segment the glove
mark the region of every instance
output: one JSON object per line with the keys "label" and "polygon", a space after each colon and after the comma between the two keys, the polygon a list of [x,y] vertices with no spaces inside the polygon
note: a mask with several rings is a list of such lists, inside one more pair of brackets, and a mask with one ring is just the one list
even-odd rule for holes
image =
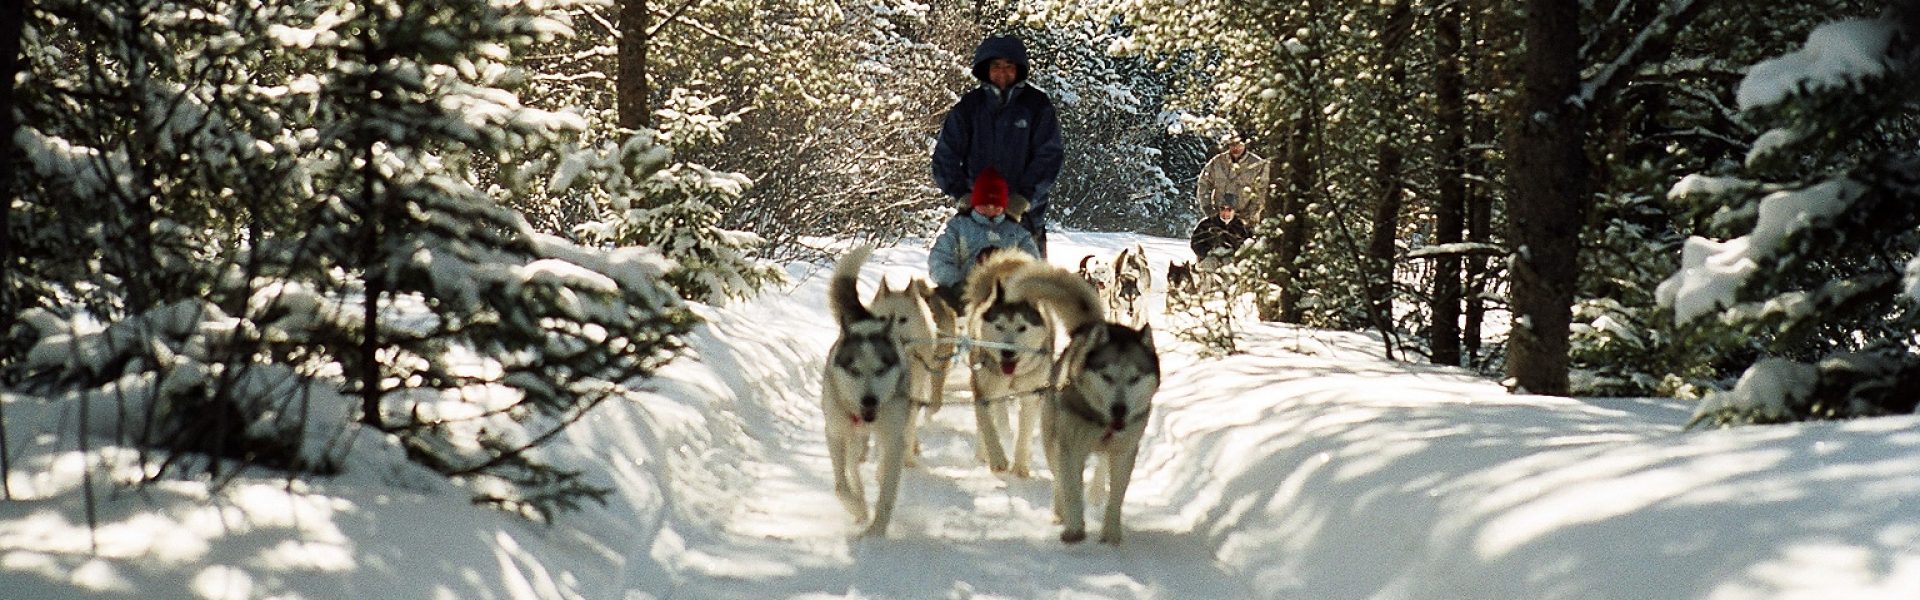
{"label": "glove", "polygon": [[1030,207],[1030,201],[1026,196],[1019,194],[1010,194],[1006,214],[1013,218],[1014,220],[1024,222],[1023,217]]}
{"label": "glove", "polygon": [[952,196],[955,205],[960,214],[964,215],[971,211],[971,197],[969,193]]}

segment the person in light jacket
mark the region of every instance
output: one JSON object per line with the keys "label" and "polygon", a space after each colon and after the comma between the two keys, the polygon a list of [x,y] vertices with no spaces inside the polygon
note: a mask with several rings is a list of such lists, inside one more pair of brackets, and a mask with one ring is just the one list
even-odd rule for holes
{"label": "person in light jacket", "polygon": [[958,200],[962,216],[968,211],[973,182],[986,168],[994,168],[1009,185],[1011,195],[1028,203],[1026,212],[1012,214],[1029,232],[1038,250],[1037,255],[1044,257],[1046,245],[1045,217],[1048,209],[1048,196],[1062,168],[1064,155],[1057,112],[1048,95],[1027,83],[1031,70],[1025,45],[1014,36],[991,36],[982,41],[975,53],[971,71],[981,85],[963,94],[944,118],[931,159],[932,177],[937,187],[945,194]]}
{"label": "person in light jacket", "polygon": [[971,186],[969,212],[950,218],[928,254],[929,275],[936,287],[936,293],[957,312],[963,311],[964,286],[968,275],[985,257],[993,252],[1013,248],[1037,257],[1041,253],[1030,233],[1006,213],[1010,199],[1008,183],[995,169],[989,167],[982,171]]}
{"label": "person in light jacket", "polygon": [[1232,204],[1241,218],[1251,222],[1258,222],[1264,209],[1268,184],[1268,161],[1248,151],[1243,140],[1230,137],[1224,151],[1211,158],[1202,169],[1196,184],[1196,212],[1205,215],[1220,204]]}

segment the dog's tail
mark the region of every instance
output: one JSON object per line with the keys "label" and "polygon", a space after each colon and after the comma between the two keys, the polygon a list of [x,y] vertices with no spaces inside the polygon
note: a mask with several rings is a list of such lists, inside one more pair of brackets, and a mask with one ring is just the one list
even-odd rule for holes
{"label": "dog's tail", "polygon": [[1052,309],[1067,331],[1075,331],[1089,323],[1104,322],[1103,304],[1094,288],[1085,279],[1063,269],[1041,262],[1035,262],[1012,276],[1009,281],[1009,299],[1016,301],[1032,301]]}
{"label": "dog's tail", "polygon": [[839,260],[831,279],[828,295],[829,308],[842,328],[854,322],[875,318],[870,310],[861,302],[858,292],[858,275],[875,248],[868,245],[862,245],[852,249]]}
{"label": "dog's tail", "polygon": [[974,269],[967,277],[965,307],[981,306],[987,302],[996,286],[1008,282],[1015,274],[1033,264],[1044,264],[1022,251],[1010,250],[994,253]]}

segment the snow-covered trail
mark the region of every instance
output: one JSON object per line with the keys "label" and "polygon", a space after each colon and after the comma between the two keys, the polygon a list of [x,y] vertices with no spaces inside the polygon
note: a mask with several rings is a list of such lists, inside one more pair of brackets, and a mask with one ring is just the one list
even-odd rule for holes
{"label": "snow-covered trail", "polygon": [[[169,481],[100,498],[98,530],[88,529],[82,472],[107,461],[72,450],[66,404],[27,397],[5,398],[14,469],[11,502],[0,502],[0,599],[468,598],[498,600],[846,598],[1378,598],[1384,600],[1910,599],[1920,597],[1920,462],[1920,416],[1684,432],[1689,405],[1668,399],[1581,399],[1512,395],[1491,379],[1464,370],[1383,360],[1377,336],[1243,321],[1238,355],[1201,359],[1195,345],[1171,339],[1181,323],[1154,320],[1165,375],[1126,506],[1124,545],[1061,544],[1048,505],[1050,475],[1042,465],[1031,480],[992,475],[972,459],[972,425],[963,376],[951,380],[950,405],[925,432],[925,465],[908,469],[888,537],[865,540],[830,493],[818,397],[822,356],[834,338],[819,265],[791,265],[794,285],[724,307],[697,306],[707,320],[690,337],[686,355],[637,385],[632,401],[604,405],[543,451],[544,458],[610,490],[605,505],[588,504],[546,526],[472,503],[473,491],[406,461],[392,447],[360,443],[339,477],[291,480],[272,472],[247,473],[218,493],[202,481]],[[1053,262],[1067,267],[1138,242],[1147,247],[1158,283],[1169,260],[1189,257],[1179,240],[1063,231],[1055,240]],[[880,250],[862,279],[869,293],[884,273],[895,286],[924,271],[925,243]]]}
{"label": "snow-covered trail", "polygon": [[[1194,530],[1195,518],[1180,513],[1187,501],[1171,497],[1175,445],[1156,444],[1144,454],[1126,505],[1127,542],[1117,547],[1096,543],[1062,544],[1050,511],[1051,477],[1035,443],[1036,469],[1031,479],[991,473],[973,457],[974,420],[964,373],[948,378],[947,404],[923,430],[920,465],[905,468],[892,526],[886,538],[863,538],[831,492],[827,454],[818,416],[818,369],[796,374],[781,385],[758,385],[759,404],[773,409],[764,415],[747,415],[750,431],[777,431],[777,439],[760,440],[769,451],[736,467],[749,475],[750,488],[736,491],[741,501],[711,538],[686,549],[686,555],[710,557],[708,561],[683,561],[676,596],[707,598],[835,597],[868,598],[984,597],[1225,598],[1257,596],[1241,578],[1213,559],[1209,539]],[[882,249],[863,275],[863,295],[870,295],[883,273],[895,287],[923,271],[924,252]],[[830,339],[831,323],[753,318],[753,324],[715,322],[717,328],[752,326],[764,336],[767,328],[793,328],[783,339]],[[1112,250],[1083,248],[1067,239],[1054,245],[1055,263],[1075,262],[1087,252],[1111,258]],[[1190,357],[1169,353],[1165,367],[1169,375],[1193,367]],[[876,494],[871,462],[866,467],[869,498]],[[821,294],[817,283],[794,290],[796,295]],[[1090,510],[1090,528],[1098,532],[1098,512]],[[824,355],[825,345],[816,343],[805,351]],[[1163,331],[1160,344],[1176,343]],[[820,365],[818,358],[800,364]]]}

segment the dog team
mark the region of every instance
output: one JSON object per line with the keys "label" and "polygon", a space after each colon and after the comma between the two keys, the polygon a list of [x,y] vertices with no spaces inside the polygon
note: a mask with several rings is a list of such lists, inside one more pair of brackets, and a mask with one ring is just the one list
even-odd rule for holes
{"label": "dog team", "polygon": [[[883,278],[871,300],[863,303],[857,288],[859,272],[872,254],[870,246],[853,249],[839,260],[829,285],[828,304],[839,326],[839,337],[827,355],[822,402],[835,493],[857,523],[866,523],[863,535],[884,536],[899,494],[900,472],[917,454],[916,428],[941,408],[946,367],[957,352],[968,367],[977,429],[976,455],[990,470],[1030,478],[1034,465],[1031,449],[1036,434],[1052,476],[1052,514],[1064,525],[1060,540],[1072,544],[1087,538],[1085,506],[1089,497],[1105,499],[1100,541],[1114,545],[1122,541],[1121,508],[1161,376],[1150,327],[1109,322],[1105,311],[1113,303],[1082,276],[1033,257],[1036,253],[952,247],[944,235],[929,258],[935,286],[916,278],[897,291]],[[860,467],[870,446],[877,447],[877,494],[870,515]],[[975,257],[957,270],[940,262],[941,253]],[[1096,472],[1091,482],[1084,478],[1090,461]]]}

